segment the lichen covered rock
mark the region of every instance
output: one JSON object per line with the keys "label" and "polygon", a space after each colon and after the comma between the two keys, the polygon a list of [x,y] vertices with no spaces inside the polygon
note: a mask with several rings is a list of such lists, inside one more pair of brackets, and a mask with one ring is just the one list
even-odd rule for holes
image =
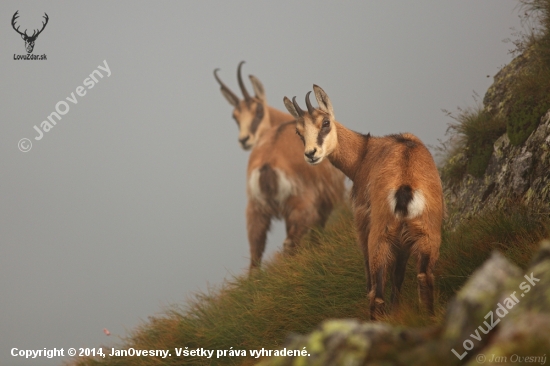
{"label": "lichen covered rock", "polygon": [[326,321],[310,334],[305,336],[298,335],[290,336],[284,348],[291,350],[307,350],[307,356],[272,357],[261,362],[263,366],[351,365],[478,365],[480,359],[487,365],[504,363],[524,364],[511,359],[521,360],[523,356],[536,359],[540,365],[548,352],[550,357],[550,241],[545,241],[526,271],[521,270],[498,253],[494,253],[471,277],[449,305],[445,322],[441,327],[423,330],[398,328],[382,323],[363,323],[353,320],[334,320]]}
{"label": "lichen covered rock", "polygon": [[479,179],[467,174],[458,185],[450,186],[445,184],[445,193],[450,215],[447,225],[452,228],[456,226],[460,221],[465,220],[487,209],[491,210],[501,208],[506,202],[515,201],[529,205],[535,205],[550,206],[550,110],[542,119],[540,124],[523,145],[517,146],[512,145],[507,135],[502,135],[494,144],[494,151],[490,159],[489,164],[484,176]]}

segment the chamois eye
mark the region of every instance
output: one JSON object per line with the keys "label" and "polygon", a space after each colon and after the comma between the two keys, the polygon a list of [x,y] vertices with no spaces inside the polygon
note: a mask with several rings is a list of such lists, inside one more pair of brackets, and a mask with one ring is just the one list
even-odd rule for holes
{"label": "chamois eye", "polygon": [[330,126],[330,121],[328,119],[324,119],[322,125],[323,128],[326,128]]}
{"label": "chamois eye", "polygon": [[303,136],[299,131],[300,130],[296,129],[296,133],[300,138],[305,145],[305,140]]}

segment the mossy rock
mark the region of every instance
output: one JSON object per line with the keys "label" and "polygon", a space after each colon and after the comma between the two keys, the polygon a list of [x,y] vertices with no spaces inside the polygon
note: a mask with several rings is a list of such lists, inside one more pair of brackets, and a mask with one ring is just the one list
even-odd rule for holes
{"label": "mossy rock", "polygon": [[549,96],[550,91],[548,87],[547,87],[540,91],[540,94],[520,95],[517,100],[513,103],[510,114],[507,120],[507,133],[511,143],[517,146],[523,144],[539,124],[541,118],[550,108],[550,100]]}

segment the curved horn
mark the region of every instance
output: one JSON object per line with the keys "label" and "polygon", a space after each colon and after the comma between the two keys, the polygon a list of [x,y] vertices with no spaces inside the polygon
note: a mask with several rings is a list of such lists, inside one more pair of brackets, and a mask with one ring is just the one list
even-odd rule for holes
{"label": "curved horn", "polygon": [[296,101],[296,97],[293,97],[292,101],[294,106],[300,117],[302,117],[304,115],[304,111],[301,109]]}
{"label": "curved horn", "polygon": [[222,89],[223,89],[228,93],[238,102],[239,98],[224,84],[218,76],[217,73],[217,72],[221,69],[217,68],[214,70],[214,74],[215,78],[220,85]]}
{"label": "curved horn", "polygon": [[244,61],[242,61],[239,63],[237,76],[238,76],[238,81],[240,88],[246,102],[247,101],[251,99],[251,98],[248,92],[245,87],[244,83],[242,79],[241,70],[242,65],[246,62]]}
{"label": "curved horn", "polygon": [[309,113],[309,114],[313,114],[314,110],[315,110],[311,104],[309,96],[311,92],[310,90],[306,95],[305,99],[307,108]]}

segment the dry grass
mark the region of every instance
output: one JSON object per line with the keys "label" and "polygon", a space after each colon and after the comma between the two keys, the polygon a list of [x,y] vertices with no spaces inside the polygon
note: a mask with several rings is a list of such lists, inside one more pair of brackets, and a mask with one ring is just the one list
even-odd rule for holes
{"label": "dry grass", "polygon": [[[174,348],[184,347],[217,350],[239,350],[276,349],[281,346],[289,333],[308,333],[322,321],[331,318],[349,318],[368,319],[365,276],[362,256],[356,244],[351,212],[346,208],[341,208],[331,219],[326,229],[309,235],[300,251],[293,258],[276,257],[251,279],[246,276],[236,277],[205,293],[199,293],[186,305],[169,308],[160,316],[152,317],[129,335],[119,348],[154,349],[171,349],[172,356],[167,359],[127,357],[96,359],[90,358],[77,360],[71,365],[243,365],[252,364],[258,360],[248,357],[225,357],[208,360],[198,357],[175,357]],[[514,210],[498,211],[473,219],[453,232],[445,232],[439,261],[436,267],[436,280],[437,288],[436,317],[432,318],[423,312],[418,303],[414,262],[410,260],[403,288],[401,308],[387,315],[383,321],[402,326],[415,327],[440,324],[447,302],[463,284],[478,265],[484,261],[493,249],[498,249],[521,266],[526,266],[541,238],[548,236],[548,215],[541,215],[529,209],[515,206]]]}

